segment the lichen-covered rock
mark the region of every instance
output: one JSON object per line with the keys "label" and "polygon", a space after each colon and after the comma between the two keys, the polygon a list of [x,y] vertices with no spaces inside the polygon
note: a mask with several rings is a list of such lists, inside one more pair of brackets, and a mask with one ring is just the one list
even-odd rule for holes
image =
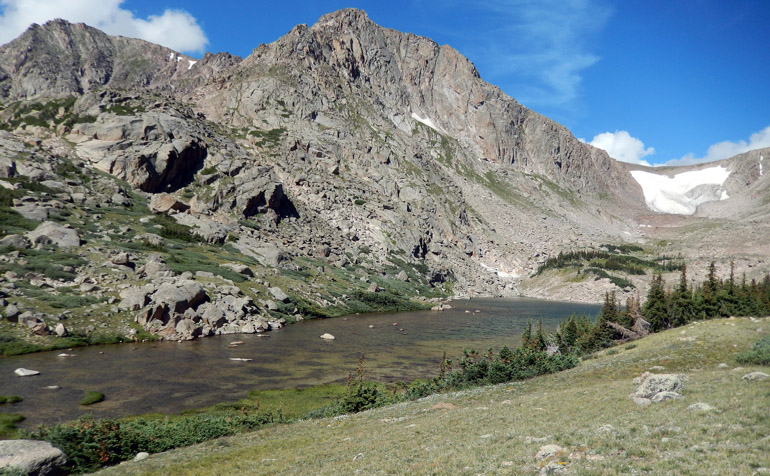
{"label": "lichen-covered rock", "polygon": [[742,380],[748,381],[763,380],[770,378],[770,375],[766,374],[767,373],[756,371],[758,372],[753,372],[746,374],[742,376]]}
{"label": "lichen-covered rock", "polygon": [[631,394],[631,399],[640,398],[651,399],[662,392],[679,392],[684,388],[686,377],[681,374],[649,374],[646,378],[633,394]]}

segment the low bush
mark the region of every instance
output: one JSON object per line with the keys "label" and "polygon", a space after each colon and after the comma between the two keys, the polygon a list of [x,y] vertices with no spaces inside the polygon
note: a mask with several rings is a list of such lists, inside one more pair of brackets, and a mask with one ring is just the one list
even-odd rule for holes
{"label": "low bush", "polygon": [[756,342],[751,351],[742,352],[737,355],[736,360],[742,364],[748,364],[768,366],[770,365],[770,336],[766,336],[761,338]]}
{"label": "low bush", "polygon": [[522,380],[575,367],[579,362],[578,358],[572,355],[555,354],[551,355],[544,351],[520,347],[510,351],[509,347],[504,347],[495,355],[491,349],[483,356],[474,350],[466,350],[460,364],[460,370],[448,373],[444,380],[444,386],[492,384],[516,380]]}
{"label": "low bush", "polygon": [[76,473],[89,472],[133,458],[136,453],[144,451],[154,453],[194,444],[220,437],[253,430],[270,423],[281,421],[280,414],[264,413],[222,416],[198,415],[158,419],[138,418],[127,421],[120,421],[112,419],[95,419],[91,416],[86,416],[72,422],[58,424],[48,427],[42,426],[33,432],[25,432],[25,437],[47,441],[64,452],[67,458],[69,470]]}
{"label": "low bush", "polygon": [[159,234],[163,237],[170,239],[174,239],[192,243],[199,242],[205,242],[202,237],[194,233],[191,227],[177,223],[173,218],[167,215],[157,215],[153,217],[152,222],[161,227]]}
{"label": "low bush", "polygon": [[12,404],[21,402],[23,400],[21,397],[14,395],[8,396],[4,396],[0,395],[0,404]]}

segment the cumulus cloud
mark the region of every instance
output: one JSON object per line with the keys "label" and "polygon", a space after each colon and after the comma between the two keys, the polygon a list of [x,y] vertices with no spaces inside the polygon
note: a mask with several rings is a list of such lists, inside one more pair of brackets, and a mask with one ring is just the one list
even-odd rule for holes
{"label": "cumulus cloud", "polygon": [[668,161],[663,165],[687,165],[710,162],[728,158],[753,150],[770,147],[770,125],[761,131],[751,134],[748,141],[742,140],[737,142],[725,141],[714,144],[709,147],[705,156],[701,157],[696,157],[691,153],[680,158]]}
{"label": "cumulus cloud", "polygon": [[[593,53],[589,40],[599,34],[609,20],[611,11],[596,0],[482,0],[474,4],[488,12],[490,29],[485,30],[484,37],[489,41],[484,47],[472,46],[464,50],[472,57],[480,59],[492,82],[503,86],[506,91],[521,102],[531,107],[569,107],[579,95],[583,71],[599,61],[599,57]],[[474,35],[470,43],[478,45],[478,36]]]}
{"label": "cumulus cloud", "polygon": [[124,0],[0,0],[0,44],[9,42],[26,30],[33,23],[41,24],[53,19],[60,18],[73,22],[82,22],[102,30],[109,34],[138,38],[163,45],[178,51],[193,53],[202,52],[209,41],[195,18],[188,11],[168,9],[157,15],[151,15],[144,19],[135,17],[133,13],[120,7]]}
{"label": "cumulus cloud", "polygon": [[655,152],[653,147],[645,148],[644,143],[640,140],[631,136],[628,132],[624,131],[606,132],[596,135],[588,144],[606,151],[609,156],[619,161],[642,165],[651,166],[648,162],[641,159],[646,156],[651,155]]}

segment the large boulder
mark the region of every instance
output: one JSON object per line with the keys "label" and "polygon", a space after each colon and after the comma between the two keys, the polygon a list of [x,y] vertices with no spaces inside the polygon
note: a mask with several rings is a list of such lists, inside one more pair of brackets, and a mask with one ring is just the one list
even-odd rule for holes
{"label": "large boulder", "polygon": [[654,402],[660,402],[672,399],[681,398],[680,392],[684,387],[686,376],[681,374],[651,374],[645,373],[641,382],[636,391],[629,396],[637,405],[644,406]]}
{"label": "large boulder", "polygon": [[171,211],[183,212],[189,209],[189,206],[172,195],[167,193],[159,193],[154,195],[153,195],[150,201],[150,208],[153,212],[160,213],[167,213]]}
{"label": "large boulder", "polygon": [[18,439],[20,440],[0,440],[0,473],[21,474],[37,476],[64,474],[60,469],[66,463],[66,459],[62,451],[52,446],[49,442],[34,440]]}
{"label": "large boulder", "polygon": [[161,284],[152,296],[152,300],[157,304],[166,304],[171,312],[182,313],[187,309],[191,307],[196,307],[207,299],[207,295],[201,284],[193,280],[183,280],[174,284],[170,283],[165,283]]}
{"label": "large boulder", "polygon": [[8,321],[13,322],[18,322],[20,312],[15,304],[10,304],[4,309],[3,313]]}
{"label": "large boulder", "polygon": [[30,243],[24,236],[16,234],[12,234],[6,236],[0,240],[0,248],[11,247],[19,249],[26,249],[30,247]]}
{"label": "large boulder", "polygon": [[118,304],[118,308],[134,311],[142,308],[148,304],[148,297],[152,290],[152,285],[140,287],[130,287],[125,289],[120,292],[120,296],[123,300]]}
{"label": "large boulder", "polygon": [[38,226],[35,230],[27,233],[27,237],[32,243],[53,244],[61,248],[71,248],[80,246],[81,242],[80,236],[76,230],[54,222],[46,221]]}
{"label": "large boulder", "polygon": [[276,300],[284,303],[288,303],[290,301],[290,297],[281,289],[277,287],[269,287],[268,290]]}

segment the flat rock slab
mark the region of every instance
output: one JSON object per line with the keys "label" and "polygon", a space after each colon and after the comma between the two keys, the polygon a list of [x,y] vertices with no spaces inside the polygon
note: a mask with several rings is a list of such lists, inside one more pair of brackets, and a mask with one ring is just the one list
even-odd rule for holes
{"label": "flat rock slab", "polygon": [[63,474],[57,469],[67,463],[63,452],[49,443],[44,441],[18,439],[20,440],[0,440],[0,471],[7,469],[17,469],[23,474],[38,476],[57,474]]}
{"label": "flat rock slab", "polygon": [[770,378],[770,375],[766,374],[767,373],[760,372],[756,371],[758,372],[752,372],[743,376],[742,379],[748,381],[760,380],[764,380]]}

